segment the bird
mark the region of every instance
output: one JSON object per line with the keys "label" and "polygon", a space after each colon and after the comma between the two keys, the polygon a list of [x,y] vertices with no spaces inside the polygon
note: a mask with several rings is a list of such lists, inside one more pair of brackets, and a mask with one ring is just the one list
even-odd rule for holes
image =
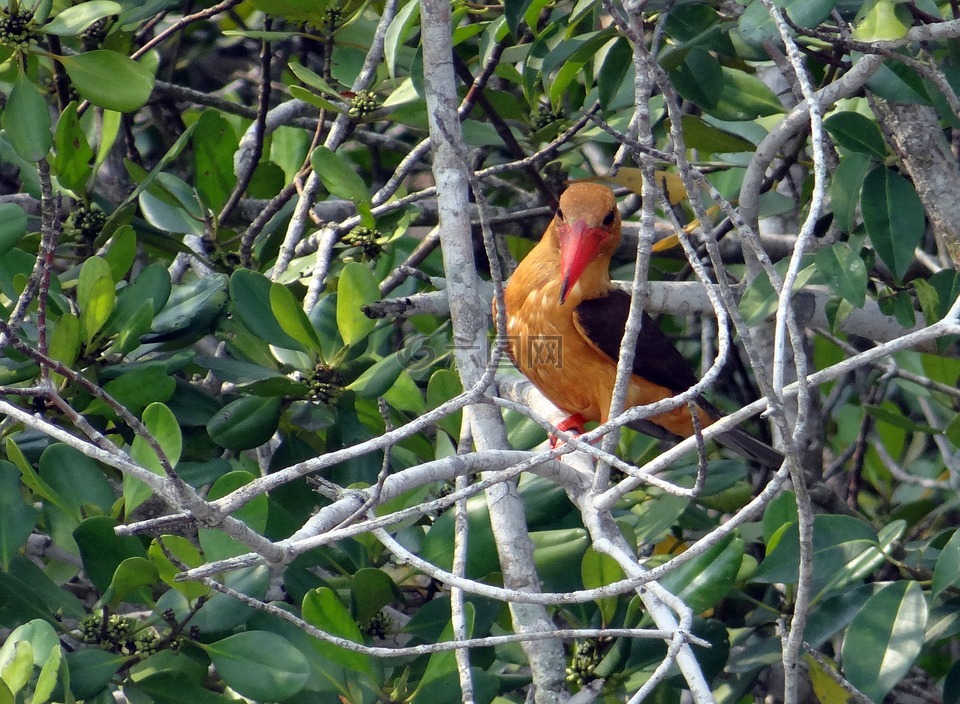
{"label": "bird", "polygon": [[[561,195],[554,216],[536,247],[521,261],[504,289],[507,354],[516,366],[567,418],[557,426],[558,430],[584,432],[584,424],[591,421],[607,422],[621,345],[632,297],[612,284],[609,271],[611,259],[621,239],[621,219],[613,190],[596,182],[574,182]],[[625,408],[653,403],[686,391],[699,381],[687,360],[645,311],[635,349]],[[685,405],[627,425],[661,440],[677,440],[695,434],[691,409]],[[762,465],[777,468],[782,465],[783,455],[738,426],[715,437],[721,444]],[[699,394],[693,401],[701,428],[719,420],[721,413]]]}

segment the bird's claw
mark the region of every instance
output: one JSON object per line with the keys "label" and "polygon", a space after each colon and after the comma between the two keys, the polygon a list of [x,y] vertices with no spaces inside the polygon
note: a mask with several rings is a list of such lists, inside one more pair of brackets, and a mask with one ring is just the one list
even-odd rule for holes
{"label": "bird's claw", "polygon": [[[556,429],[561,432],[571,432],[576,435],[580,435],[584,433],[586,420],[581,414],[573,414],[557,424]],[[560,443],[560,439],[554,434],[550,434],[550,445],[551,449],[555,449]]]}

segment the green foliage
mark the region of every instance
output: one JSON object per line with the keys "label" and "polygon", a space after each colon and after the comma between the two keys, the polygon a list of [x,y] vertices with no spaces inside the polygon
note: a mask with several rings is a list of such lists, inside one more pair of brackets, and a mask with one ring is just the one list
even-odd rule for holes
{"label": "green foliage", "polygon": [[[385,4],[350,0],[248,0],[211,15],[207,3],[19,0],[0,7],[0,436],[0,702],[135,702],[457,702],[464,696],[453,649],[385,657],[372,650],[452,641],[517,632],[508,603],[466,590],[461,607],[445,572],[495,588],[508,582],[495,511],[481,492],[465,499],[466,556],[457,564],[460,529],[451,494],[476,433],[462,404],[412,431],[408,424],[465,393],[453,359],[465,346],[438,297],[469,266],[489,272],[479,237],[469,256],[435,245],[434,189],[453,188],[420,144],[428,135],[426,95],[435,79],[424,60],[422,3],[405,0],[381,27]],[[689,612],[696,659],[718,702],[773,698],[784,654],[781,628],[806,608],[803,641],[815,651],[800,669],[821,702],[847,696],[838,679],[874,701],[900,702],[908,678],[945,702],[960,702],[960,538],[956,459],[960,442],[955,335],[914,348],[896,348],[806,391],[820,403],[803,421],[814,428],[798,466],[814,489],[809,583],[801,584],[801,498],[789,491],[766,492],[773,477],[741,461],[709,459],[704,483],[684,460],[643,479],[591,514],[567,475],[522,473],[513,496],[523,504],[531,571],[543,592],[601,589],[651,569]],[[810,134],[777,140],[800,98],[780,31],[764,2],[649,2],[628,26],[601,1],[506,0],[501,5],[451,4],[457,92],[471,101],[459,120],[486,202],[483,220],[514,254],[528,252],[551,199],[570,180],[605,177],[618,156],[653,154],[670,206],[655,205],[662,227],[684,226],[699,256],[712,233],[747,242],[754,224],[738,203],[754,203],[763,233],[797,234],[814,204]],[[937,161],[899,145],[879,108],[908,104],[932,113],[944,160],[956,138],[957,40],[949,2],[778,0],[814,87],[834,96],[822,106],[828,172],[813,239],[798,257],[794,312],[809,345],[809,369],[822,369],[947,315],[960,293],[959,246],[919,177]],[[565,641],[571,694],[602,677],[601,700],[625,701],[656,676],[650,701],[679,702],[688,688],[661,639],[617,635]],[[751,336],[770,342],[792,253],[770,248],[773,270],[728,252],[711,274],[730,283]],[[545,615],[564,628],[655,628],[660,624],[635,589],[551,600]],[[504,642],[468,650],[475,702],[526,702],[533,676],[520,644]],[[728,411],[757,395],[745,354],[705,393]],[[690,360],[713,354],[708,326],[676,314],[660,321]],[[511,406],[503,434],[517,453],[544,449],[541,421]],[[693,277],[677,249],[654,252],[648,278],[666,285]],[[642,466],[661,446],[624,429],[617,455]],[[647,49],[653,51],[652,98],[636,100]],[[427,575],[393,550],[376,527],[435,570]],[[859,85],[846,86],[882,42],[892,42]],[[482,452],[484,479],[505,466],[500,450]],[[677,150],[704,179],[682,181]],[[633,275],[617,256],[615,279]],[[635,167],[616,183],[640,183]]]}

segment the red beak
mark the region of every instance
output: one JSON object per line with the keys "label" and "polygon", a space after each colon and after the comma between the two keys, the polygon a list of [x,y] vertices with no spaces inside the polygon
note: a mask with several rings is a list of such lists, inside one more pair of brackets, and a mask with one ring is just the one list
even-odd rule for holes
{"label": "red beak", "polygon": [[560,303],[563,304],[570,290],[577,282],[590,262],[598,256],[601,245],[609,234],[601,228],[588,226],[584,220],[579,219],[572,224],[562,222],[557,224],[557,233],[561,254],[561,272]]}

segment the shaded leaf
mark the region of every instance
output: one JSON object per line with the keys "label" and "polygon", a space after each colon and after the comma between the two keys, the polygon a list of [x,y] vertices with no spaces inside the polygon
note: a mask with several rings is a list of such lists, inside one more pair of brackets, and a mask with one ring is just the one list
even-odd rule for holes
{"label": "shaded leaf", "polygon": [[824,126],[838,145],[850,151],[869,154],[883,159],[887,153],[886,145],[877,123],[856,112],[850,111],[841,111],[833,114],[824,121]]}
{"label": "shaded leaf", "polygon": [[872,244],[877,253],[898,280],[902,279],[914,257],[914,251],[921,239],[925,230],[925,218],[923,206],[912,183],[892,169],[879,165],[869,172],[864,180],[861,197],[861,206],[864,222]]}
{"label": "shaded leaf", "polygon": [[257,447],[267,441],[276,430],[279,423],[282,399],[278,397],[245,396],[226,405],[207,423],[206,428],[212,439],[221,446],[236,451],[240,451]]}
{"label": "shaded leaf", "polygon": [[276,701],[289,698],[301,691],[309,678],[309,665],[304,655],[283,637],[266,631],[247,631],[232,635],[217,642],[202,646],[225,683],[245,697],[265,701]]}
{"label": "shaded leaf", "polygon": [[149,98],[154,86],[154,71],[145,64],[113,51],[100,49],[70,56],[59,56],[55,57],[64,67],[77,91],[83,98],[100,107],[117,112],[132,112],[143,106]]}
{"label": "shaded leaf", "polygon": [[821,248],[815,255],[815,264],[819,272],[832,290],[858,308],[862,308],[865,302],[868,277],[866,266],[859,254],[845,242],[836,242],[832,246]]}
{"label": "shaded leaf", "polygon": [[48,153],[53,143],[52,124],[47,104],[36,85],[24,74],[19,74],[8,97],[3,111],[2,122],[7,139],[20,157],[29,162],[39,161]]}

